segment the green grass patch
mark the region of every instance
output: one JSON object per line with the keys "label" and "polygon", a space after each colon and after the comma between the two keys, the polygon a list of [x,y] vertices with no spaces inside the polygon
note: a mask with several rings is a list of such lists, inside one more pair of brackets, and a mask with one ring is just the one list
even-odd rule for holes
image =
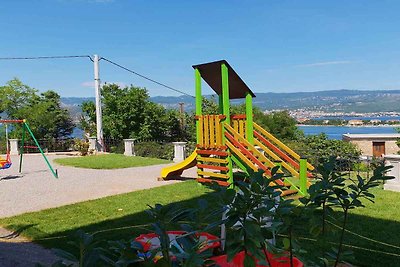
{"label": "green grass patch", "polygon": [[157,203],[164,204],[175,202],[181,202],[185,206],[195,206],[198,198],[211,191],[210,190],[194,181],[187,181],[185,182],[113,196],[45,210],[37,212],[28,213],[8,218],[0,219],[0,225],[18,232],[32,240],[37,242],[47,247],[65,247],[65,241],[69,239],[68,235],[79,229],[92,233],[99,231],[106,231],[96,236],[104,240],[123,239],[131,239],[137,234],[144,231],[142,228],[130,227],[149,223],[149,218],[144,211],[148,209],[148,205],[153,205]]}
{"label": "green grass patch", "polygon": [[[206,198],[211,201],[210,190],[203,186],[198,185],[195,181],[187,181],[181,183],[104,198],[32,213],[28,213],[13,217],[0,219],[0,225],[19,232],[23,235],[46,247],[69,248],[66,244],[70,239],[69,235],[79,229],[91,233],[98,232],[95,237],[101,240],[131,239],[141,233],[149,231],[147,227],[136,227],[150,223],[150,219],[145,212],[147,205],[175,203],[188,207],[195,207],[199,198]],[[385,191],[381,189],[374,189],[373,192],[376,196],[376,204],[365,202],[366,208],[355,209],[350,213],[348,225],[348,229],[355,234],[347,234],[344,243],[359,248],[349,248],[355,252],[356,261],[351,262],[357,266],[399,266],[400,258],[400,249],[382,244],[382,242],[400,247],[400,193]],[[309,251],[321,251],[315,242],[300,240],[300,246]],[[332,241],[338,240],[338,234],[332,235]],[[307,230],[300,236],[309,236]],[[371,240],[363,239],[360,235],[368,238]]]}
{"label": "green grass patch", "polygon": [[70,166],[82,168],[99,169],[114,169],[134,167],[145,166],[170,163],[171,161],[161,159],[153,158],[140,157],[138,156],[134,157],[130,157],[119,154],[107,154],[103,155],[97,155],[81,157],[77,157],[61,158],[53,160],[58,164],[66,166]]}
{"label": "green grass patch", "polygon": [[[356,266],[400,266],[400,235],[396,233],[400,232],[400,192],[385,191],[379,188],[370,190],[375,196],[375,203],[363,200],[366,207],[350,210],[347,226],[348,231],[345,235],[344,242],[345,245],[344,250],[353,250],[356,260],[352,263]],[[335,243],[339,242],[339,229],[329,223],[328,225],[332,231],[329,240]],[[320,248],[313,242],[307,241],[303,241],[304,247],[306,251],[320,251]],[[332,222],[339,226],[341,225],[341,218],[342,213],[338,210],[335,217],[339,220],[335,221],[328,217],[328,221]],[[310,237],[306,230],[302,236]],[[392,247],[397,246],[398,248]]]}

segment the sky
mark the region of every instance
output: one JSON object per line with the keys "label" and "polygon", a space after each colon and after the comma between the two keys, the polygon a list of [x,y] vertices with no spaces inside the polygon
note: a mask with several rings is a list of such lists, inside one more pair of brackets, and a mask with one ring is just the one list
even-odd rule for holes
{"label": "sky", "polygon": [[[98,55],[194,96],[194,75],[192,65],[223,59],[227,60],[230,64],[254,92],[291,92],[348,89],[400,89],[400,1],[394,0],[323,0],[253,0],[244,1],[234,0],[204,1],[152,0],[1,0],[0,5],[0,57],[23,57],[73,55]],[[94,97],[93,76],[93,64],[88,57],[71,59],[33,60],[0,60],[0,86],[17,76],[24,83],[41,91],[54,90],[64,97]],[[180,94],[133,75],[102,60],[100,64],[100,78],[103,82],[146,87],[151,96],[176,96]],[[204,95],[212,92],[209,88],[205,88]]]}

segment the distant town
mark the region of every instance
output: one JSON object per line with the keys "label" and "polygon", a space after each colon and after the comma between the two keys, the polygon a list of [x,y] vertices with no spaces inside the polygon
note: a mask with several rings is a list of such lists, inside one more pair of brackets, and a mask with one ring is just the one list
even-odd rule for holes
{"label": "distant town", "polygon": [[[331,112],[319,111],[307,109],[297,109],[295,110],[290,110],[289,113],[299,124],[304,125],[323,125],[346,126],[344,125],[353,126],[387,126],[400,125],[400,112],[376,112],[368,113],[346,112]],[[272,111],[266,111],[269,112],[274,112]]]}

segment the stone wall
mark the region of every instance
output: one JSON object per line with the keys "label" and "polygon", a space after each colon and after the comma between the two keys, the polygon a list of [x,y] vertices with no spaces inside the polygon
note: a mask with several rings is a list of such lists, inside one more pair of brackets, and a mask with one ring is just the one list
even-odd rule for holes
{"label": "stone wall", "polygon": [[397,153],[400,149],[397,145],[396,142],[396,141],[386,141],[385,144],[385,154],[389,155],[396,154],[397,154]]}
{"label": "stone wall", "polygon": [[372,142],[367,140],[352,140],[350,142],[356,145],[361,151],[362,155],[367,156],[372,156]]}
{"label": "stone wall", "polygon": [[[371,140],[351,140],[350,142],[356,145],[362,151],[362,155],[367,156],[372,156],[373,154],[373,141]],[[396,141],[388,140],[383,142],[385,142],[385,153],[386,155],[393,154],[398,154],[396,153],[400,150],[396,143]]]}

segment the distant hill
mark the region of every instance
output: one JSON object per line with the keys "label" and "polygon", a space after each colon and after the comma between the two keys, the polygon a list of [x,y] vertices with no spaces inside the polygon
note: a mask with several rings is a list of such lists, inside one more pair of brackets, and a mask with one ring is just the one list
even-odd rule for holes
{"label": "distant hill", "polygon": [[[380,112],[391,111],[400,112],[400,90],[375,90],[371,91],[363,90],[344,90],[319,91],[314,92],[278,93],[255,93],[256,97],[253,101],[254,105],[257,106],[263,110],[284,109],[292,110],[306,108],[304,109],[321,110],[331,112]],[[185,103],[185,110],[189,111],[194,109],[195,102],[193,97],[187,96],[181,96],[177,97],[167,96],[157,96],[149,98],[154,102],[161,104],[168,108],[178,108],[178,103],[181,102]],[[75,112],[79,110],[79,106],[83,101],[94,100],[94,98],[63,97],[61,100],[64,105]],[[238,99],[232,102],[236,104],[243,102]]]}

